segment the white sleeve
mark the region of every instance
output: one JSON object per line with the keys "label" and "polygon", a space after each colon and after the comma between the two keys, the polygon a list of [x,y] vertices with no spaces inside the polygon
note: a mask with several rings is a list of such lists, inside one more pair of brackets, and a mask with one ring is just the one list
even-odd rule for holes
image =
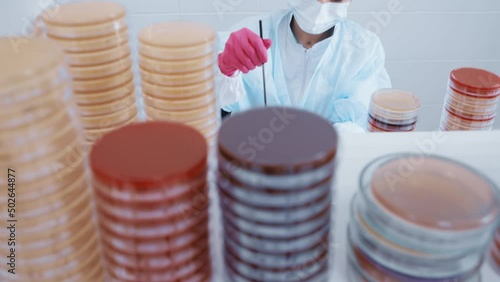
{"label": "white sleeve", "polygon": [[334,124],[334,128],[341,133],[363,133],[367,132],[367,130],[361,126],[353,122],[344,122],[340,123],[336,123]]}
{"label": "white sleeve", "polygon": [[225,110],[229,111],[226,107],[239,101],[241,97],[245,95],[245,92],[241,72],[237,71],[232,77],[227,77],[226,75],[222,74],[218,66],[216,68],[215,83],[218,102],[220,107]]}

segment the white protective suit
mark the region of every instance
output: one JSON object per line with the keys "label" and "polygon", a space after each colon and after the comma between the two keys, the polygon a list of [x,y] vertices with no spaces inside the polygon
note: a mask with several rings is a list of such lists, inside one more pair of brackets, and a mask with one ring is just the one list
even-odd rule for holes
{"label": "white protective suit", "polygon": [[[347,19],[343,19],[335,27],[333,36],[316,44],[312,48],[307,50],[296,41],[290,27],[292,16],[291,9],[271,14],[263,19],[264,38],[271,38],[274,44],[268,51],[268,62],[264,65],[266,73],[267,105],[295,107],[311,111],[323,116],[342,131],[365,131],[369,104],[372,93],[379,89],[391,87],[391,81],[385,69],[385,53],[380,41],[376,35]],[[264,106],[262,71],[260,67],[246,74],[238,73],[229,78],[219,72],[216,81],[220,104],[223,110],[234,113],[247,110],[251,108]],[[247,27],[259,35],[259,18],[252,18],[239,23],[228,32],[219,34],[219,51],[222,52],[231,32]]]}

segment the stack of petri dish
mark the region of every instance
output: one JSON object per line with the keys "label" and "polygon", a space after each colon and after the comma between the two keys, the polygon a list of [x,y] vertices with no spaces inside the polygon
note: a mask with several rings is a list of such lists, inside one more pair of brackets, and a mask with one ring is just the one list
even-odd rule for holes
{"label": "stack of petri dish", "polygon": [[420,100],[417,96],[410,92],[396,89],[382,89],[375,92],[372,97],[369,109],[368,122],[368,130],[371,132],[409,132],[415,130],[421,105]]}
{"label": "stack of petri dish", "polygon": [[215,31],[203,24],[188,22],[170,22],[149,26],[141,31],[139,37],[140,44],[139,51],[140,55],[139,62],[142,81],[142,89],[146,114],[149,120],[164,120],[184,123],[197,129],[210,141],[214,140],[218,127],[218,115],[216,103],[214,79],[215,71],[215,43],[216,35]]}
{"label": "stack of petri dish", "polygon": [[6,191],[0,195],[0,219],[9,225],[0,229],[0,281],[104,281],[104,270],[101,263],[96,224],[93,218],[93,209],[88,181],[85,173],[84,158],[80,153],[81,141],[75,117],[71,115],[70,106],[64,95],[70,92],[64,60],[63,52],[57,44],[46,39],[2,38],[0,44],[0,105],[0,165],[3,169],[0,184]]}
{"label": "stack of petri dish", "polygon": [[[361,187],[360,192],[354,197],[351,208],[351,222],[348,229],[350,277],[352,282],[367,281],[407,282],[428,281],[437,281],[476,282],[480,281],[480,270],[486,253],[498,224],[500,209],[498,188],[486,177],[473,169],[449,159],[435,156],[404,154],[398,154],[381,157],[369,164],[362,173],[360,181]],[[401,173],[403,168],[409,168],[412,173]]]}
{"label": "stack of petri dish", "polygon": [[466,130],[491,130],[495,120],[497,105],[499,101],[500,91],[500,76],[485,70],[472,68],[462,68],[451,71],[448,87],[441,119],[441,130],[445,131]]}
{"label": "stack of petri dish", "polygon": [[92,143],[104,134],[113,130],[118,127],[129,124],[137,120],[136,98],[134,85],[125,8],[121,4],[110,2],[90,2],[71,3],[59,6],[54,10],[43,14],[47,37],[56,41],[62,46],[65,51],[70,73],[73,79],[74,100],[77,104],[86,141]]}
{"label": "stack of petri dish", "polygon": [[106,135],[94,144],[90,157],[90,163],[93,176],[93,183],[102,242],[107,269],[112,281],[139,281],[143,282],[156,281],[168,282],[181,281],[210,281],[211,272],[210,253],[208,237],[208,209],[209,203],[207,191],[207,144],[203,136],[195,130],[183,124],[158,121],[132,124],[116,130]]}
{"label": "stack of petri dish", "polygon": [[334,176],[338,137],[330,123],[318,116],[304,111],[284,108],[266,108],[249,111],[235,116],[224,122],[219,132],[218,145],[218,156],[219,164],[217,180],[224,228],[224,254],[226,266],[227,281],[327,281],[331,219],[332,183]]}
{"label": "stack of petri dish", "polygon": [[495,266],[497,271],[500,272],[500,229],[498,229],[495,235],[495,237],[492,246],[491,255]]}

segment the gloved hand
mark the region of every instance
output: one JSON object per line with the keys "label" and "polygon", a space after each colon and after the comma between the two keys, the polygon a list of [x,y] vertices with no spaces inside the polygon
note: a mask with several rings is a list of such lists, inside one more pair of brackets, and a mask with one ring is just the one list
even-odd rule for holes
{"label": "gloved hand", "polygon": [[261,66],[268,61],[267,51],[272,45],[271,39],[266,39],[262,40],[259,36],[247,28],[244,28],[231,34],[225,46],[225,50],[218,56],[218,64],[222,73],[227,76],[232,76],[238,69],[244,73],[247,73],[251,70],[255,69],[257,66]]}

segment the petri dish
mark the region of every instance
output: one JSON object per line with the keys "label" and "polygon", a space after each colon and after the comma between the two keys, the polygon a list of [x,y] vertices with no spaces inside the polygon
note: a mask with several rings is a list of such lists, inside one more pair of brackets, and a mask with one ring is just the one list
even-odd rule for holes
{"label": "petri dish", "polygon": [[[497,107],[498,100],[497,98],[493,99],[482,99],[476,98],[462,99],[456,96],[457,95],[448,94],[445,99],[445,101],[450,107],[467,112],[477,113],[481,114],[482,113],[486,113],[495,112]],[[469,97],[467,96],[461,95],[461,97]]]}
{"label": "petri dish", "polygon": [[135,96],[135,85],[132,79],[124,84],[108,90],[91,93],[84,93],[75,91],[73,96],[75,101],[80,105],[89,105],[107,103],[111,102],[115,100],[121,99],[127,96]]}
{"label": "petri dish", "polygon": [[92,52],[72,53],[66,53],[66,60],[70,66],[91,66],[100,65],[118,60],[125,57],[130,57],[131,51],[128,42],[125,42],[120,45],[111,47],[112,48]]}
{"label": "petri dish", "polygon": [[216,104],[215,99],[210,103],[195,109],[183,111],[165,111],[152,107],[148,105],[145,105],[145,108],[147,115],[157,119],[165,120],[186,121],[190,121],[199,119],[208,116],[212,114],[216,111]]}
{"label": "petri dish", "polygon": [[213,67],[215,63],[215,54],[210,54],[205,56],[193,59],[188,60],[168,61],[162,61],[154,59],[150,59],[146,57],[139,57],[139,66],[144,70],[151,73],[176,75],[196,72],[200,72],[200,71],[208,68],[214,72]]}
{"label": "petri dish", "polygon": [[50,158],[54,154],[76,139],[78,135],[72,123],[65,124],[65,126],[48,138],[42,139],[35,143],[30,145],[26,145],[17,149],[12,148],[12,150],[5,154],[0,154],[0,163],[9,163],[14,166],[23,166],[28,163],[36,161],[38,162],[44,159]]}
{"label": "petri dish", "polygon": [[139,45],[139,53],[141,57],[145,58],[145,57],[153,59],[162,60],[187,60],[201,57],[205,56],[209,54],[214,54],[216,51],[215,41],[207,44],[196,45],[190,46],[185,46],[181,48],[175,47],[161,47],[149,45],[142,42]]}
{"label": "petri dish", "polygon": [[94,52],[106,50],[116,47],[121,46],[124,44],[128,44],[129,40],[128,30],[126,27],[115,31],[114,33],[98,37],[84,38],[74,39],[60,38],[47,35],[47,39],[48,38],[54,41],[63,48],[66,53],[81,53]]}
{"label": "petri dish", "polygon": [[[138,120],[136,116],[133,117],[133,118],[123,123],[120,123],[110,127],[105,127],[94,129],[86,129],[82,131],[83,136],[86,141],[94,142],[105,135],[121,127],[126,126],[130,124],[138,122]],[[103,124],[103,126],[108,126],[107,124]]]}
{"label": "petri dish", "polygon": [[263,238],[249,234],[236,228],[229,224],[224,226],[224,234],[242,246],[254,250],[260,250],[275,253],[290,253],[294,252],[297,253],[309,249],[323,240],[325,244],[328,242],[323,239],[329,234],[330,226],[329,224],[322,226],[308,234],[301,237],[276,240],[275,239]]}
{"label": "petri dish", "polygon": [[221,188],[220,193],[220,202],[224,210],[232,213],[240,217],[249,219],[253,221],[268,224],[275,224],[276,226],[293,224],[297,222],[303,222],[322,214],[328,209],[330,208],[331,201],[330,192],[328,191],[320,198],[314,200],[302,206],[290,206],[286,208],[267,207],[257,206],[251,206],[231,199]]}
{"label": "petri dish", "polygon": [[5,144],[5,148],[11,147],[8,151],[0,150],[1,154],[8,154],[10,150],[15,150],[19,147],[30,145],[39,140],[43,140],[49,138],[51,134],[54,134],[58,131],[72,122],[71,118],[66,108],[61,108],[42,119],[38,120],[37,123],[32,123],[26,126],[14,128],[1,133],[0,134],[0,143]]}
{"label": "petri dish", "polygon": [[214,80],[215,71],[212,66],[205,68],[201,69],[190,72],[173,74],[163,74],[151,72],[147,70],[141,68],[140,71],[141,79],[146,82],[156,85],[161,86],[166,86],[170,87],[191,85],[203,82],[207,80]]}
{"label": "petri dish", "polygon": [[[150,25],[139,32],[139,40],[141,44],[145,44],[151,46],[167,48],[175,48],[184,50],[188,55],[190,51],[189,47],[214,44],[217,35],[215,31],[207,25],[200,23],[181,21],[171,21],[173,22],[168,22]],[[187,51],[184,47],[188,47]]]}
{"label": "petri dish", "polygon": [[[58,69],[64,62],[64,56],[62,51],[59,46],[55,43],[45,39],[37,38],[28,39],[19,37],[6,37],[0,39],[0,50],[2,65],[0,69],[0,93],[11,87],[19,88],[20,85],[24,85],[38,75],[48,74],[48,70]],[[12,44],[16,42],[23,42],[23,44],[17,48]],[[34,83],[31,90],[35,90],[39,84]],[[59,76],[53,76],[52,79],[57,79]]]}
{"label": "petri dish", "polygon": [[227,251],[224,252],[224,257],[227,267],[233,271],[252,281],[306,281],[310,281],[321,272],[325,272],[327,270],[328,260],[328,250],[324,250],[323,254],[318,257],[312,257],[310,261],[304,264],[282,269],[265,267],[254,265],[244,261],[236,256]]}
{"label": "petri dish", "polygon": [[86,116],[81,116],[80,118],[82,126],[86,129],[100,129],[112,127],[129,121],[137,116],[138,112],[135,103],[134,103],[126,108],[115,112],[104,115]]}
{"label": "petri dish", "polygon": [[[179,124],[167,122],[148,122],[130,125],[117,130],[107,135],[96,144],[92,150],[90,160],[94,177],[99,179],[100,183],[108,183],[116,187],[123,187],[135,186],[143,189],[161,187],[177,179],[188,180],[200,174],[206,168],[207,148],[203,136],[190,127]],[[138,161],[148,163],[147,168],[142,165]],[[119,146],[113,145],[123,143],[124,145]],[[115,151],[128,152],[124,154]],[[115,154],[123,156],[117,158]],[[141,151],[136,148],[143,148]],[[131,150],[125,149],[127,146]]]}
{"label": "petri dish", "polygon": [[151,107],[161,110],[166,111],[183,111],[190,110],[202,107],[206,105],[214,103],[215,99],[215,89],[213,89],[208,92],[196,97],[185,99],[163,99],[155,97],[144,91],[144,103]]}
{"label": "petri dish", "polygon": [[398,125],[401,124],[410,124],[416,121],[421,105],[420,99],[417,96],[410,92],[396,89],[382,89],[375,92],[372,96],[370,106],[370,113],[372,118],[383,123]]}
{"label": "petri dish", "polygon": [[481,98],[489,98],[498,97],[500,94],[500,76],[486,70],[474,68],[459,68],[454,70],[450,74],[449,87],[459,93],[470,97]]}
{"label": "petri dish", "polygon": [[200,211],[197,215],[192,218],[169,221],[168,223],[163,222],[143,223],[134,223],[119,221],[119,219],[111,217],[99,211],[98,210],[99,224],[102,229],[106,229],[110,234],[119,235],[129,238],[133,238],[137,240],[147,240],[178,236],[187,232],[193,229],[198,225],[202,225],[208,223],[208,213],[206,209]]}
{"label": "petri dish", "polygon": [[136,103],[136,96],[129,93],[130,94],[107,103],[94,104],[86,105],[78,105],[79,114],[82,116],[95,116],[104,115],[123,110],[130,107]]}
{"label": "petri dish", "polygon": [[56,9],[50,10],[43,14],[42,18],[46,25],[47,34],[64,38],[73,38],[90,37],[112,33],[112,32],[127,25],[125,19],[126,11],[124,6],[118,3],[108,2],[88,1],[90,2],[80,2],[70,3],[58,6]]}
{"label": "petri dish", "polygon": [[493,223],[499,211],[497,191],[495,186],[483,176],[472,169],[450,160],[436,157],[424,157],[420,164],[414,168],[414,173],[406,177],[406,181],[397,182],[389,186],[384,175],[392,173],[397,174],[402,162],[413,160],[411,156],[402,155],[398,157],[394,156],[385,158],[383,163],[376,163],[380,167],[364,170],[363,183],[371,178],[369,187],[363,188],[364,193],[373,194],[374,203],[397,219],[419,227],[437,230],[458,231],[480,228]]}
{"label": "petri dish", "polygon": [[140,222],[155,223],[182,220],[186,219],[191,215],[204,210],[209,202],[201,204],[196,200],[196,197],[207,194],[206,185],[204,183],[204,187],[200,187],[192,191],[188,191],[177,199],[173,200],[170,202],[164,202],[140,204],[134,203],[124,203],[121,201],[116,201],[105,196],[96,191],[95,199],[98,204],[99,211],[111,218],[115,218],[121,221],[133,224]]}
{"label": "petri dish", "polygon": [[108,247],[129,255],[150,255],[169,252],[174,252],[179,249],[184,249],[200,241],[201,238],[205,238],[208,233],[208,229],[207,225],[196,226],[195,228],[177,236],[160,238],[151,240],[137,240],[133,238],[126,238],[122,236],[112,234],[106,231],[106,229],[101,229],[103,243]]}
{"label": "petri dish", "polygon": [[328,244],[328,239],[317,241],[316,244],[307,249],[302,250],[296,253],[291,252],[285,253],[273,253],[266,250],[254,250],[247,248],[241,246],[227,236],[224,241],[227,252],[234,256],[239,258],[249,264],[265,268],[274,268],[279,269],[294,268],[294,267],[306,264],[312,260],[312,259],[320,257],[325,251],[327,242]]}
{"label": "petri dish", "polygon": [[78,79],[73,80],[73,88],[75,92],[80,93],[89,93],[102,92],[106,91],[113,90],[129,82],[133,79],[133,73],[131,69],[129,69],[118,74],[111,76],[97,79],[89,80],[76,80]]}
{"label": "petri dish", "polygon": [[[110,199],[117,202],[121,202],[127,205],[131,205],[138,204],[138,205],[162,203],[169,203],[175,201],[177,198],[185,196],[186,194],[196,190],[197,187],[202,187],[206,182],[207,165],[200,167],[198,175],[194,175],[188,180],[180,178],[171,181],[163,186],[153,187],[147,190],[145,190],[140,187],[135,187],[131,186],[127,187],[123,187],[106,185],[100,181],[96,176],[93,180],[94,191],[104,198]],[[203,193],[199,193],[197,195],[203,195]]]}
{"label": "petri dish", "polygon": [[209,251],[205,251],[198,259],[192,261],[185,265],[173,270],[157,271],[144,271],[133,269],[118,265],[112,262],[108,262],[108,271],[110,275],[119,281],[132,281],[130,282],[139,281],[167,281],[171,280],[176,281],[184,281],[200,271],[200,270],[207,269],[206,266],[209,262]]}
{"label": "petri dish", "polygon": [[466,110],[452,107],[449,103],[445,103],[445,108],[444,106],[445,111],[453,114],[457,116],[461,117],[465,119],[476,120],[481,121],[493,119],[496,117],[496,111],[488,112],[484,111],[479,113],[471,112],[470,112]]}
{"label": "petri dish", "polygon": [[46,197],[31,201],[20,204],[18,208],[18,212],[19,216],[27,220],[31,220],[40,216],[43,216],[48,214],[53,215],[61,209],[71,205],[72,202],[78,202],[81,192],[87,190],[88,184],[83,174],[78,180],[71,184],[63,190]]}
{"label": "petri dish", "polygon": [[[219,131],[218,140],[218,149],[221,155],[228,160],[236,163],[239,167],[268,175],[280,175],[297,174],[314,170],[333,161],[336,155],[338,139],[337,133],[328,121],[314,114],[304,111],[295,109],[274,107],[270,107],[262,109],[255,109],[235,116],[223,123]],[[263,149],[253,154],[248,154],[249,150],[241,149],[241,140],[248,140],[249,136],[261,139],[266,146],[258,146]],[[312,128],[310,124],[316,124]],[[308,141],[304,141],[306,136]]]}
{"label": "petri dish", "polygon": [[104,247],[105,256],[114,263],[131,269],[136,269],[142,271],[162,271],[178,269],[192,261],[198,258],[208,250],[208,238],[207,234],[204,238],[200,238],[200,241],[184,249],[179,249],[174,252],[166,251],[168,252],[149,255],[128,254],[124,254],[110,248]]}
{"label": "petri dish", "polygon": [[258,237],[276,240],[286,240],[304,236],[311,233],[321,227],[329,224],[330,220],[330,216],[329,211],[321,213],[314,218],[309,219],[306,221],[289,225],[277,226],[273,224],[265,224],[253,221],[248,219],[248,215],[246,218],[232,214],[230,211],[224,210],[223,215],[224,225],[231,225],[238,229],[243,231],[248,234]]}
{"label": "petri dish", "polygon": [[235,183],[230,179],[219,173],[217,177],[217,186],[219,190],[239,202],[248,204],[252,206],[259,207],[286,208],[299,206],[303,206],[309,203],[316,201],[330,190],[332,186],[332,178],[330,177],[312,187],[308,187],[304,189],[290,190],[275,190],[271,188],[259,189],[255,189],[251,187],[247,187],[239,183]]}
{"label": "petri dish", "polygon": [[73,245],[76,245],[76,242],[84,241],[88,238],[95,234],[96,230],[96,226],[93,221],[89,221],[85,226],[73,226],[73,228],[69,228],[58,234],[56,234],[52,237],[40,238],[40,240],[29,243],[25,242],[21,242],[18,249],[19,253],[23,253],[23,257],[27,258],[32,257],[36,258],[45,256]]}
{"label": "petri dish", "polygon": [[373,131],[388,132],[406,132],[415,130],[417,122],[409,120],[407,124],[392,124],[384,122],[381,121],[374,118],[370,115],[369,114],[368,119],[369,126],[370,132],[373,128]]}
{"label": "petri dish", "polygon": [[96,79],[117,74],[131,68],[132,66],[132,61],[128,55],[115,61],[99,65],[89,66],[69,66],[69,72],[74,79]]}
{"label": "petri dish", "polygon": [[146,81],[142,81],[142,91],[154,97],[165,99],[185,99],[202,95],[206,93],[215,88],[215,84],[213,79],[210,79],[196,84],[190,85],[180,86],[176,87],[162,86],[150,83]]}
{"label": "petri dish", "polygon": [[468,127],[475,128],[479,128],[488,127],[492,125],[493,125],[495,119],[493,118],[485,120],[478,120],[470,119],[456,115],[452,113],[445,109],[442,114],[442,118],[448,122],[454,123]]}

